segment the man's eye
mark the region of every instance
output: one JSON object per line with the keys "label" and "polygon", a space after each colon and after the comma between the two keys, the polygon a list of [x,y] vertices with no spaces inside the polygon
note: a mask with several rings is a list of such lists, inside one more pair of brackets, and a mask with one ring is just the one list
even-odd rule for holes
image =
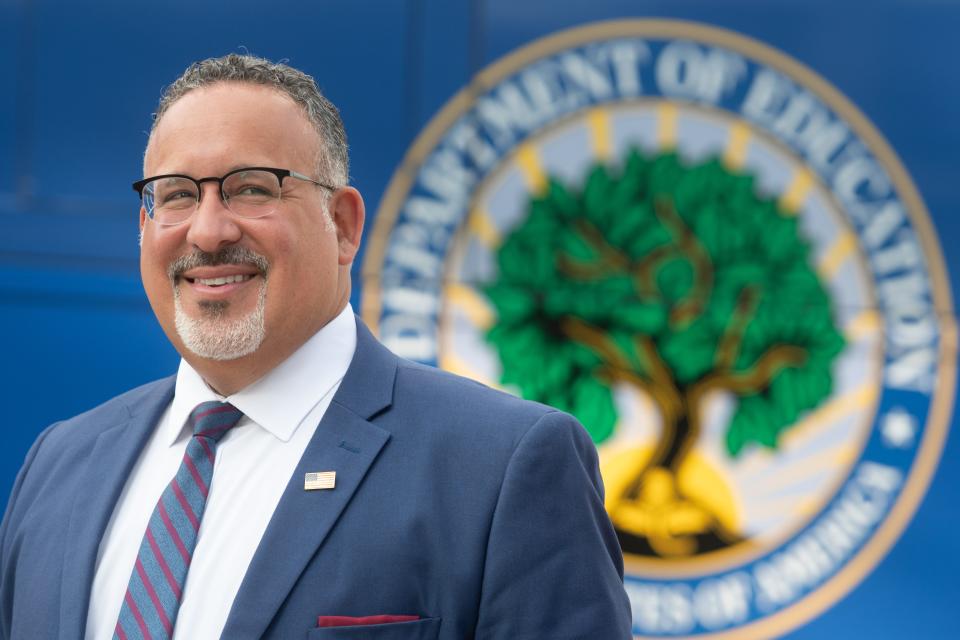
{"label": "man's eye", "polygon": [[186,199],[191,200],[195,200],[196,198],[194,194],[187,190],[181,190],[179,191],[174,191],[169,193],[165,193],[160,200],[161,204],[165,204]]}
{"label": "man's eye", "polygon": [[267,189],[261,186],[255,185],[245,185],[237,190],[233,195],[242,197],[247,196],[272,196],[273,194]]}
{"label": "man's eye", "polygon": [[275,190],[260,184],[248,183],[231,190],[228,195],[228,199],[234,202],[258,205],[263,204],[276,199],[278,195]]}

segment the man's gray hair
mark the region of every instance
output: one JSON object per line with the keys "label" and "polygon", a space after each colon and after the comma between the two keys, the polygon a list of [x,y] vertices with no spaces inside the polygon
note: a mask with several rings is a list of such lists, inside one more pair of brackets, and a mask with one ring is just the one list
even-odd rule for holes
{"label": "man's gray hair", "polygon": [[322,143],[317,166],[319,181],[332,183],[335,187],[345,186],[348,181],[349,163],[345,130],[337,108],[321,93],[312,77],[283,63],[276,63],[251,55],[230,54],[219,58],[211,58],[194,63],[178,78],[164,90],[154,119],[151,134],[167,110],[178,100],[192,90],[222,82],[235,82],[261,85],[274,88],[287,95],[302,108],[317,132]]}

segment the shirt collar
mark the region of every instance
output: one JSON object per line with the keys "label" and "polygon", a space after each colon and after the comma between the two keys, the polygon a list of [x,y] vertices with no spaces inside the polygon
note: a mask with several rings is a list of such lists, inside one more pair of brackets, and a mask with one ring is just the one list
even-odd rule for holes
{"label": "shirt collar", "polygon": [[353,357],[356,346],[356,322],[351,305],[347,304],[343,311],[313,336],[288,358],[256,382],[228,397],[219,396],[186,361],[181,359],[176,381],[175,393],[164,429],[163,439],[170,447],[180,438],[190,412],[200,403],[212,400],[231,403],[249,419],[283,442],[289,441],[302,421],[319,402],[336,387],[345,374]]}

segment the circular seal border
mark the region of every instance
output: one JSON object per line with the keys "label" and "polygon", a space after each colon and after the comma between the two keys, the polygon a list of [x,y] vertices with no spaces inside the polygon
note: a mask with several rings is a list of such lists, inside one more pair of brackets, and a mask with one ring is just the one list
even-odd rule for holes
{"label": "circular seal border", "polygon": [[844,567],[817,589],[779,612],[734,629],[686,637],[698,640],[729,638],[766,638],[796,628],[829,608],[859,584],[890,550],[915,513],[932,479],[945,444],[956,388],[958,336],[945,262],[928,211],[911,178],[888,142],[856,106],[816,72],[767,44],[728,30],[687,21],[658,19],[625,19],[588,24],[543,37],[495,61],[475,76],[471,83],[451,98],[416,138],[394,174],[379,206],[361,270],[362,283],[361,317],[377,334],[380,309],[380,290],[378,278],[389,236],[422,163],[449,127],[472,106],[476,98],[519,69],[540,58],[596,40],[624,37],[687,38],[739,52],[788,75],[825,101],[867,145],[889,175],[923,247],[929,273],[933,306],[942,315],[939,360],[937,371],[938,387],[933,395],[924,434],[907,481],[887,517],[872,536]]}

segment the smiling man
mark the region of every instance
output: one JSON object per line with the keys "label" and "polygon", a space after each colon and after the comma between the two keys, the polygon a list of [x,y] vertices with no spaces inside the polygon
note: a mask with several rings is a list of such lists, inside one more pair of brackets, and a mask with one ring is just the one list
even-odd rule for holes
{"label": "smiling man", "polygon": [[630,611],[623,588],[620,549],[605,513],[594,445],[572,417],[397,358],[376,341],[350,309],[350,270],[364,226],[364,200],[348,183],[346,140],[338,113],[303,72],[254,57],[233,55],[196,63],[166,90],[145,152],[144,179],[133,184],[140,196],[141,270],[144,287],[157,319],[183,359],[175,376],[141,387],[44,431],[31,449],[14,487],[0,533],[0,638],[394,638],[613,639],[630,637]]}
{"label": "smiling man", "polygon": [[[257,380],[286,359],[346,307],[350,294],[350,267],[359,244],[365,211],[360,193],[346,185],[346,155],[341,149],[331,152],[301,106],[288,95],[271,86],[225,81],[190,90],[175,85],[161,104],[145,156],[145,174],[150,177],[134,185],[146,197],[141,212],[142,247],[141,270],[146,291],[158,319],[176,348],[221,395],[228,396]],[[317,94],[317,108],[336,116],[333,106]],[[332,138],[345,141],[340,122],[332,123]],[[308,178],[319,173],[339,188]]]}

